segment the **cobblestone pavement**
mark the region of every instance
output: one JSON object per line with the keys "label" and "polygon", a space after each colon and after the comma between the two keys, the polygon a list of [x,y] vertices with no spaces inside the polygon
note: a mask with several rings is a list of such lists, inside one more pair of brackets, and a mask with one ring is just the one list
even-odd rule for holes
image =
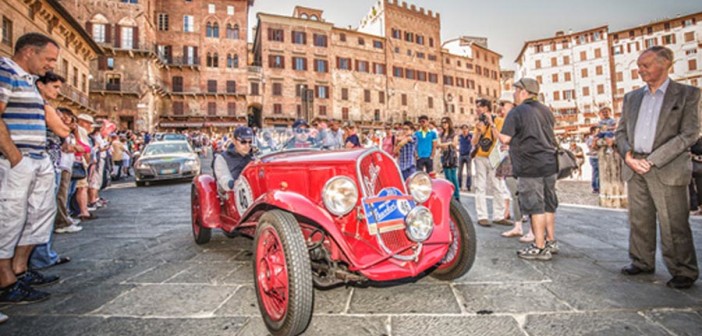
{"label": "cobblestone pavement", "polygon": [[[633,277],[620,276],[618,269],[628,263],[626,212],[563,206],[556,215],[561,252],[550,262],[530,262],[518,259],[514,252],[521,246],[516,240],[498,237],[506,227],[477,228],[478,250],[476,264],[466,276],[451,283],[425,278],[410,284],[386,288],[342,288],[315,292],[315,314],[307,335],[648,335],[699,335],[702,328],[702,281],[688,291],[669,290],[664,284],[669,278],[659,253],[656,274]],[[266,335],[254,296],[250,241],[242,238],[230,239],[216,231],[210,244],[198,246],[193,242],[190,225],[189,184],[167,184],[138,188],[132,183],[115,184],[103,194],[111,203],[97,212],[99,219],[85,223],[82,233],[57,235],[55,245],[60,254],[74,258],[72,262],[47,270],[62,277],[60,283],[46,289],[54,295],[48,301],[32,305],[0,307],[11,319],[0,327],[0,335]],[[698,254],[702,257],[702,220],[694,218],[692,223]],[[464,195],[463,203],[475,218],[473,196]]]}

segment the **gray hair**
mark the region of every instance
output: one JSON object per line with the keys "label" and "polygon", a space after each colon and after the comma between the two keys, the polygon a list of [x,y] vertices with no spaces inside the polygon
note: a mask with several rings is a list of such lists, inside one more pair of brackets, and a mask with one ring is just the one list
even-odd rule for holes
{"label": "gray hair", "polygon": [[671,66],[674,61],[674,54],[672,50],[666,47],[662,46],[653,46],[648,48],[641,54],[644,54],[650,52],[655,54],[660,61],[667,61],[671,64]]}

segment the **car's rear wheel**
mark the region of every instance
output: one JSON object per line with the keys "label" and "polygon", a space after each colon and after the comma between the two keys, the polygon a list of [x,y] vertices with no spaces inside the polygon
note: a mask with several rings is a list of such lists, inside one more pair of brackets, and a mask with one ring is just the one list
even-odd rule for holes
{"label": "car's rear wheel", "polygon": [[468,272],[472,266],[474,262],[476,254],[476,240],[475,229],[469,215],[463,206],[457,201],[452,199],[450,205],[450,227],[453,239],[448,251],[446,255],[431,274],[432,277],[442,280],[453,280],[459,278]]}
{"label": "car's rear wheel", "polygon": [[191,215],[192,229],[195,242],[199,245],[205,244],[209,242],[211,238],[211,229],[203,227],[202,224],[201,208],[199,200],[199,195],[197,191],[195,186],[192,186],[191,191]]}
{"label": "car's rear wheel", "polygon": [[276,336],[287,335],[298,335],[305,331],[310,322],[313,308],[314,294],[311,268],[308,253],[302,233],[296,220],[291,214],[278,210],[273,210],[264,214],[258,222],[254,244],[254,266],[255,284],[259,308],[262,314],[265,325],[271,334]]}

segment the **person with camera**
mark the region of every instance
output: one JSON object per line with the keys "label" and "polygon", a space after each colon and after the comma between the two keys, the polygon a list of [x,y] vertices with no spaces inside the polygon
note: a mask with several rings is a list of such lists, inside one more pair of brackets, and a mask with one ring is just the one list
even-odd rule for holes
{"label": "person with camera", "polygon": [[501,142],[509,146],[509,154],[512,161],[512,174],[517,177],[517,189],[521,212],[531,217],[531,224],[535,239],[534,243],[517,252],[518,257],[529,260],[550,260],[553,254],[558,253],[558,245],[555,239],[555,214],[558,204],[555,185],[557,177],[558,169],[556,154],[556,140],[554,132],[555,119],[549,108],[537,100],[539,85],[537,81],[531,78],[523,78],[514,84],[514,101],[519,105],[509,113],[505,121],[500,138]]}
{"label": "person with camera", "polygon": [[492,114],[492,103],[486,99],[480,99],[476,101],[479,115],[479,120],[473,131],[473,135],[472,144],[475,149],[474,165],[475,171],[476,205],[476,210],[478,218],[478,224],[482,226],[490,226],[488,215],[486,196],[488,185],[492,186],[491,193],[493,197],[493,223],[503,225],[512,225],[509,221],[504,218],[505,209],[504,190],[504,183],[497,179],[495,175],[495,169],[490,162],[489,155],[495,148],[500,131],[504,122],[503,118],[501,118]]}
{"label": "person with camera", "polygon": [[436,143],[438,139],[436,131],[431,130],[428,117],[423,115],[418,118],[420,129],[415,132],[417,156],[417,170],[426,172],[428,174],[433,171],[433,161],[436,151]]}

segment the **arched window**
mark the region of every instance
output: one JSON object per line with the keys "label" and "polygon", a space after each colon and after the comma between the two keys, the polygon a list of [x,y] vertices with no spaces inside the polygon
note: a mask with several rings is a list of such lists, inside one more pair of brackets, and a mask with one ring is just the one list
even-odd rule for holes
{"label": "arched window", "polygon": [[226,38],[228,39],[232,39],[234,38],[233,31],[233,27],[232,25],[228,23],[226,26]]}
{"label": "arched window", "polygon": [[318,17],[317,16],[313,14],[313,15],[310,16],[310,19],[313,21],[318,21]]}
{"label": "arched window", "polygon": [[239,39],[240,31],[238,24],[235,24],[233,29],[233,33],[232,38],[237,40]]}
{"label": "arched window", "polygon": [[238,55],[235,54],[233,58],[233,68],[238,68],[239,66],[239,60]]}
{"label": "arched window", "polygon": [[207,22],[206,27],[206,37],[213,37],[213,28],[211,23],[209,22]]}
{"label": "arched window", "polygon": [[218,38],[219,38],[219,27],[218,23],[214,23],[213,28],[213,36],[211,37]]}
{"label": "arched window", "polygon": [[206,59],[206,63],[207,67],[214,67],[214,68],[218,67],[218,55],[216,52],[213,54],[208,52],[207,55]]}
{"label": "arched window", "polygon": [[227,68],[233,68],[233,59],[231,54],[227,54],[227,58],[226,65]]}

